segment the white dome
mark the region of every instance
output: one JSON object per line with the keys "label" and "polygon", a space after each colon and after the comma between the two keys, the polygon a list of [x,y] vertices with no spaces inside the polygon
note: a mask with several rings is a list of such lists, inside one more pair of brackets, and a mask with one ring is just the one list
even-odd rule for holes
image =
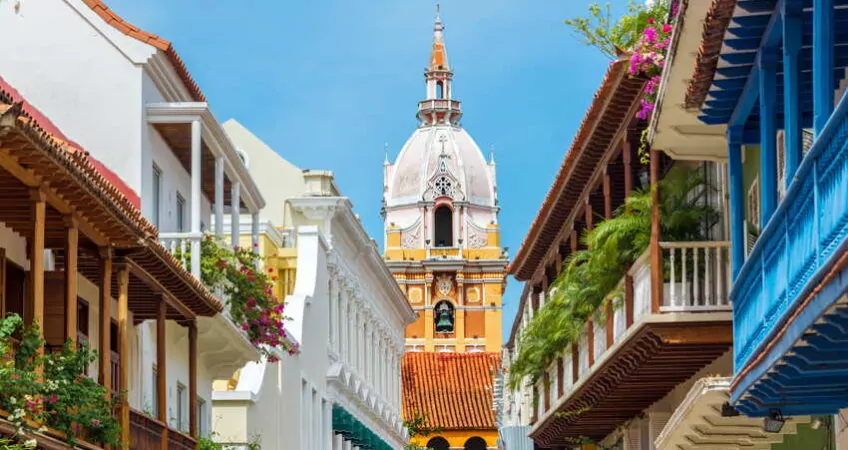
{"label": "white dome", "polygon": [[390,167],[390,176],[387,184],[386,203],[387,207],[415,204],[421,201],[431,201],[438,197],[449,196],[454,201],[467,202],[473,205],[496,207],[496,194],[493,176],[494,166],[487,163],[480,149],[468,133],[459,126],[442,124],[433,126],[425,126],[418,128],[404,145],[394,165]]}

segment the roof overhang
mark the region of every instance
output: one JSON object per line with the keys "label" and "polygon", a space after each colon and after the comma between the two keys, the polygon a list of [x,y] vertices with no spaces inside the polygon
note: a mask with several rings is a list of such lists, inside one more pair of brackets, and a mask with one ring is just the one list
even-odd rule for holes
{"label": "roof overhang", "polygon": [[726,134],[727,125],[707,125],[699,120],[697,109],[687,109],[685,103],[692,69],[697,63],[699,56],[697,50],[701,44],[705,18],[711,8],[711,1],[690,1],[682,3],[673,34],[666,64],[662,75],[661,90],[658,94],[657,107],[653,115],[648,139],[653,149],[661,150],[673,158],[679,160],[725,160],[727,147]]}
{"label": "roof overhang", "polygon": [[[222,158],[224,163],[224,171],[232,182],[238,182],[241,186],[241,199],[250,213],[259,212],[265,205],[265,201],[261,194],[258,186],[240,157],[235,146],[230,140],[220,123],[216,120],[206,102],[167,102],[163,103],[149,103],[146,107],[147,122],[155,126],[189,124],[194,121],[201,121],[201,139],[214,158]],[[186,134],[191,132],[189,126],[176,132]],[[160,130],[165,135],[168,131]]]}
{"label": "roof overhang", "polygon": [[795,434],[799,423],[809,422],[809,416],[794,417],[786,423],[779,433],[766,433],[763,428],[763,420],[742,415],[727,417],[722,416],[722,406],[729,401],[730,378],[702,378],[697,381],[677,408],[654,442],[656,450],[710,450],[719,448],[727,450],[769,450],[773,444],[782,443],[785,434]]}

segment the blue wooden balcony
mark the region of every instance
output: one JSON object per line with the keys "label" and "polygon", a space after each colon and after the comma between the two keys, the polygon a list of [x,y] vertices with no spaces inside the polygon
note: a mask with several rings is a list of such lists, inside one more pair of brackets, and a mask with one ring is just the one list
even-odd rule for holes
{"label": "blue wooden balcony", "polygon": [[[829,414],[848,406],[848,225],[848,101],[844,96],[834,109],[834,98],[848,65],[848,0],[738,0],[724,35],[718,63],[700,118],[706,124],[728,124],[728,157],[730,177],[731,229],[734,283],[731,295],[734,312],[734,351],[735,373],[730,400],[748,416],[765,416],[778,409],[784,415]],[[742,151],[747,144],[759,145],[759,162],[756,168],[759,178],[760,237],[746,258],[746,249]],[[804,155],[801,136],[805,128],[812,128],[816,138],[810,150]],[[783,177],[786,194],[779,198],[778,149],[784,153]],[[783,130],[783,142],[777,142],[778,130]]]}

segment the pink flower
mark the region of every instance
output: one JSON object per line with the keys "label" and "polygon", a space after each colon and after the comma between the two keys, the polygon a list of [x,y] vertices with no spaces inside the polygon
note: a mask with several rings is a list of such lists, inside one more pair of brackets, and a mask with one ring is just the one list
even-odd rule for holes
{"label": "pink flower", "polygon": [[101,425],[101,421],[97,419],[92,419],[91,424],[92,427],[96,428],[100,426]]}
{"label": "pink flower", "polygon": [[673,27],[669,24],[663,24],[662,28],[662,32],[665,33],[669,33],[672,31]]}

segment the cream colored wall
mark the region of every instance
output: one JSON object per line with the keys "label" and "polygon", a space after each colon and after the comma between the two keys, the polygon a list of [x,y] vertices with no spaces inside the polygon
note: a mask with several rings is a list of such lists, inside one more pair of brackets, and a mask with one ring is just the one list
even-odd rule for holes
{"label": "cream colored wall", "polygon": [[260,213],[260,218],[267,220],[285,227],[292,227],[290,217],[291,211],[286,211],[286,200],[304,192],[306,188],[301,169],[287,161],[256,136],[233,118],[223,124],[223,128],[235,146],[240,150],[247,154],[249,170],[257,184],[266,202],[266,206]]}

